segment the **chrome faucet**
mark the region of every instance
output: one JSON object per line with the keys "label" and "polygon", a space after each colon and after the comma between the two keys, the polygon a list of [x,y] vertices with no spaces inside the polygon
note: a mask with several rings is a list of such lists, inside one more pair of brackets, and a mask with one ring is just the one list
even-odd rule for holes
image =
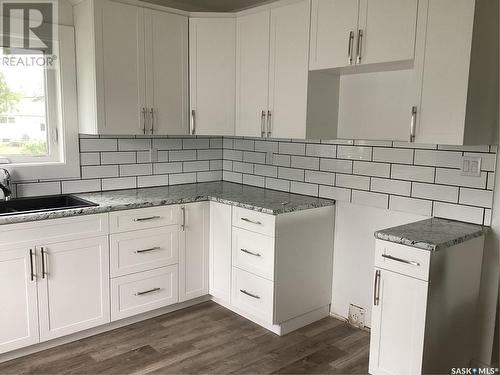
{"label": "chrome faucet", "polygon": [[12,191],[11,186],[11,176],[8,170],[1,168],[0,169],[0,190],[2,190],[4,197],[4,201],[9,201],[11,198]]}

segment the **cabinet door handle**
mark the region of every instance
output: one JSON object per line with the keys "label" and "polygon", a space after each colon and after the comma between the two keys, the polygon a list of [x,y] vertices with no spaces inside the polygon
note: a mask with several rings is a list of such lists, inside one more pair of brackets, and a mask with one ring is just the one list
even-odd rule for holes
{"label": "cabinet door handle", "polygon": [[196,112],[193,108],[193,110],[191,110],[191,114],[190,131],[190,135],[195,135],[196,131]]}
{"label": "cabinet door handle", "polygon": [[415,132],[416,128],[417,112],[417,107],[415,106],[413,106],[411,112],[410,131],[410,143],[416,142],[415,141]]}
{"label": "cabinet door handle", "polygon": [[42,279],[45,279],[48,274],[46,270],[46,260],[45,258],[48,254],[43,246],[42,248],[41,246],[41,253],[42,271]]}
{"label": "cabinet door handle", "polygon": [[150,221],[154,220],[161,219],[161,216],[150,216],[152,217],[137,218],[132,220],[135,222],[141,222]]}
{"label": "cabinet door handle", "polygon": [[363,35],[363,31],[364,30],[360,29],[358,31],[357,51],[357,64],[360,64],[362,60],[362,49]]}
{"label": "cabinet door handle", "polygon": [[154,134],[155,119],[154,108],[150,108],[151,124],[151,130],[150,128],[151,134]]}
{"label": "cabinet door handle", "polygon": [[240,249],[240,250],[245,253],[256,257],[261,257],[261,254],[260,253],[256,253],[243,248]]}
{"label": "cabinet door handle", "polygon": [[186,216],[185,207],[181,207],[181,231],[185,231],[186,227],[185,220]]}
{"label": "cabinet door handle", "polygon": [[383,258],[407,264],[415,266],[420,266],[420,264],[419,262],[411,261],[404,259],[400,258],[385,254],[381,254]]}
{"label": "cabinet door handle", "polygon": [[380,282],[381,272],[380,270],[376,270],[375,276],[374,287],[374,306],[378,306],[379,305],[380,297]]}
{"label": "cabinet door handle", "polygon": [[266,111],[264,110],[262,110],[261,117],[261,137],[265,137],[266,133]]}
{"label": "cabinet door handle", "polygon": [[262,225],[263,224],[259,221],[255,221],[247,218],[241,218],[241,220],[252,224],[258,225]]}
{"label": "cabinet door handle", "polygon": [[268,138],[271,137],[272,133],[272,111],[270,110],[268,110],[267,117],[267,136]]}
{"label": "cabinet door handle", "polygon": [[147,118],[147,111],[145,107],[143,107],[141,111],[143,118],[143,132],[144,136],[146,134]]}
{"label": "cabinet door handle", "polygon": [[158,288],[153,288],[149,290],[141,292],[139,292],[135,293],[135,296],[142,296],[157,292],[161,290],[161,288],[157,287]]}
{"label": "cabinet door handle", "polygon": [[353,61],[353,49],[354,35],[354,31],[350,31],[348,37],[348,64],[351,65],[352,65]]}
{"label": "cabinet door handle", "polygon": [[240,292],[246,295],[256,299],[260,299],[260,296],[253,294],[245,290],[241,289],[240,288]]}
{"label": "cabinet door handle", "polygon": [[158,246],[157,246],[155,247],[154,247],[146,249],[138,250],[134,251],[134,253],[138,254],[142,254],[154,251],[159,250],[162,248]]}
{"label": "cabinet door handle", "polygon": [[30,278],[33,282],[36,277],[36,275],[34,271],[34,262],[33,258],[34,254],[33,253],[33,249],[31,249],[29,250],[30,262]]}

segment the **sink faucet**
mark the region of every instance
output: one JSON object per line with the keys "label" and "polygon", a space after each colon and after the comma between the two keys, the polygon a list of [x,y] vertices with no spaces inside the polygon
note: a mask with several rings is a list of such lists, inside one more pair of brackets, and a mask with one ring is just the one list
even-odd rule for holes
{"label": "sink faucet", "polygon": [[12,192],[11,187],[11,176],[8,170],[1,168],[0,169],[0,191],[1,189],[4,195],[4,201],[10,201]]}

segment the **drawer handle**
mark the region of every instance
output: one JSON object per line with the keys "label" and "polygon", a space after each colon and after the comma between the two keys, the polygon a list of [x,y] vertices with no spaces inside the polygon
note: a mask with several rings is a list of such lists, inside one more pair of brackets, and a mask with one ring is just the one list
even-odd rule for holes
{"label": "drawer handle", "polygon": [[241,220],[252,224],[258,225],[262,225],[263,224],[259,221],[255,221],[247,218],[241,218]]}
{"label": "drawer handle", "polygon": [[138,250],[134,251],[134,253],[139,254],[147,253],[150,252],[154,251],[159,250],[162,248],[160,247],[156,246],[158,247],[147,248],[149,249]]}
{"label": "drawer handle", "polygon": [[253,294],[245,290],[241,289],[240,288],[240,292],[246,295],[256,299],[260,299],[260,296]]}
{"label": "drawer handle", "polygon": [[152,217],[138,218],[134,219],[135,222],[141,222],[154,220],[161,219],[161,216],[150,216]]}
{"label": "drawer handle", "polygon": [[394,257],[390,255],[382,254],[382,257],[388,259],[399,262],[415,266],[420,266],[420,263],[403,259],[396,257]]}
{"label": "drawer handle", "polygon": [[260,253],[256,253],[248,250],[246,249],[241,248],[240,250],[245,253],[253,256],[260,257],[261,257],[261,254]]}
{"label": "drawer handle", "polygon": [[140,292],[135,293],[135,296],[142,296],[157,292],[161,290],[161,288],[154,288],[146,291]]}

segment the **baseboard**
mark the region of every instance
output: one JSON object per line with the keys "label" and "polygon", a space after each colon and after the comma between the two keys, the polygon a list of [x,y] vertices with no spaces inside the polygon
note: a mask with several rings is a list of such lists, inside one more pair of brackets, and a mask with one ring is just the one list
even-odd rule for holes
{"label": "baseboard", "polygon": [[62,337],[9,352],[0,355],[0,363],[28,355],[58,346],[86,338],[92,336],[106,332],[155,317],[169,313],[211,300],[209,294],[192,300],[165,307],[113,322],[69,335]]}

